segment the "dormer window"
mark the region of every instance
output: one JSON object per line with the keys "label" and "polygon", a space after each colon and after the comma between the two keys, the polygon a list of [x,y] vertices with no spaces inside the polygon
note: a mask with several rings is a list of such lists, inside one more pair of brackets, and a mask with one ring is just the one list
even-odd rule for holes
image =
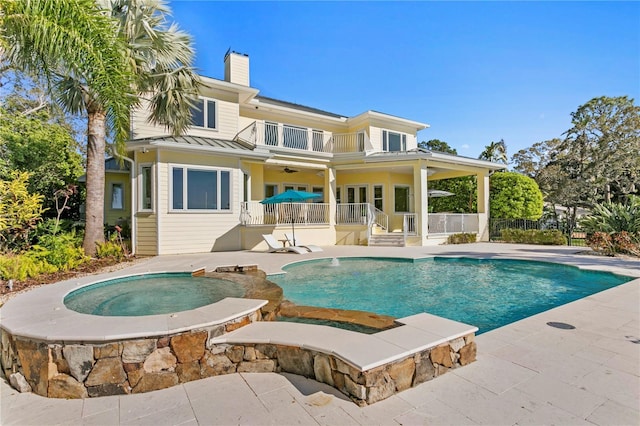
{"label": "dormer window", "polygon": [[382,135],[383,151],[395,152],[402,151],[406,151],[406,134],[403,134],[385,130],[383,130]]}
{"label": "dormer window", "polygon": [[193,126],[210,129],[217,129],[217,122],[216,118],[217,114],[216,105],[216,101],[213,100],[200,98],[196,102],[194,106],[191,110]]}

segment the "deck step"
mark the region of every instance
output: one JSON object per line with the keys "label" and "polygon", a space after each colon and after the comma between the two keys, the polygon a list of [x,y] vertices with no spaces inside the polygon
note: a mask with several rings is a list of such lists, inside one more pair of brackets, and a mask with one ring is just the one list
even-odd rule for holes
{"label": "deck step", "polygon": [[377,246],[400,247],[405,247],[405,242],[404,235],[397,233],[382,233],[378,234],[372,234],[369,239],[368,246]]}

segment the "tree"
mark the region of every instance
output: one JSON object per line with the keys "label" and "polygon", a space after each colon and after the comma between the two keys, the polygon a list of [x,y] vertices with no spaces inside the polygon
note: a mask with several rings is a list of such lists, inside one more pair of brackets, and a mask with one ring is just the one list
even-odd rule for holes
{"label": "tree", "polygon": [[541,142],[514,155],[515,169],[534,178],[545,195],[545,200],[555,206],[563,206],[567,208],[566,219],[569,237],[575,228],[578,208],[590,209],[599,203],[610,201],[622,202],[632,194],[638,194],[640,189],[640,107],[634,105],[633,100],[623,96],[621,97],[601,97],[592,99],[572,113],[572,128],[567,131],[564,138]]}
{"label": "tree", "polygon": [[[19,69],[34,73],[45,81],[50,92],[56,92],[55,99],[71,112],[80,112],[76,106],[84,103],[92,106],[89,121],[87,149],[87,191],[92,194],[87,199],[87,218],[84,248],[89,255],[95,252],[95,242],[102,239],[102,211],[104,191],[104,138],[107,119],[114,134],[116,143],[121,146],[128,137],[129,125],[129,111],[134,102],[135,88],[132,84],[133,68],[126,54],[126,43],[118,35],[115,21],[100,10],[93,0],[58,0],[54,2],[46,0],[0,0],[1,18],[0,48],[4,61]],[[57,92],[62,83],[72,78],[77,84],[77,91]],[[97,118],[102,126],[92,123],[92,118]]]}
{"label": "tree", "polygon": [[[2,6],[13,5],[3,19],[5,43],[17,46],[11,49],[13,62],[29,69],[37,69],[34,65],[43,65],[43,75],[53,83],[57,99],[68,111],[76,113],[86,112],[88,122],[86,190],[86,223],[83,247],[87,254],[95,254],[96,243],[103,242],[104,164],[107,129],[113,128],[115,140],[114,151],[122,153],[128,133],[130,108],[140,106],[142,101],[146,101],[151,111],[150,118],[151,123],[165,125],[176,134],[184,132],[190,123],[190,109],[196,96],[199,79],[191,67],[193,55],[190,37],[174,24],[169,25],[166,20],[169,10],[161,0],[99,0],[99,7],[91,0],[61,0],[53,3],[46,0],[21,1],[0,0]],[[90,57],[70,53],[74,46]],[[45,40],[50,44],[62,46],[47,50]],[[83,42],[80,47],[75,44],[78,39]],[[78,33],[67,28],[78,28]],[[59,56],[50,54],[53,49]]]}
{"label": "tree", "polygon": [[429,199],[429,211],[435,213],[442,212],[465,213],[477,213],[477,185],[476,176],[465,176],[461,177],[429,181],[429,189],[442,190],[450,192],[455,195],[444,197],[434,197]]}
{"label": "tree", "polygon": [[[74,137],[75,132],[72,125],[59,107],[51,102],[46,95],[32,80],[16,73],[10,73],[11,82],[1,89],[9,88],[3,95],[0,105],[0,178],[9,179],[11,172],[16,170],[29,172],[31,176],[28,187],[29,192],[44,195],[45,216],[55,217],[54,204],[54,194],[59,190],[77,182],[78,177],[83,174],[83,158],[80,152],[80,145]],[[74,197],[77,215],[78,197]]]}
{"label": "tree", "polygon": [[530,219],[534,220],[538,219],[542,216],[543,208],[543,199],[542,194],[537,184],[532,178],[513,172],[503,172],[501,173],[494,173],[490,178],[490,217],[498,219]]}
{"label": "tree", "polygon": [[584,189],[581,193],[586,205],[592,206],[601,201],[611,202],[612,197],[621,198],[628,194],[635,193],[640,189],[640,107],[633,104],[633,100],[625,96],[610,98],[605,96],[592,99],[571,114],[573,127],[566,132],[566,137],[560,146],[557,161],[570,177],[584,181]]}
{"label": "tree", "polygon": [[486,146],[484,151],[480,154],[478,158],[484,160],[506,164],[508,163],[507,150],[506,144],[502,138],[499,142],[492,142]]}
{"label": "tree", "polygon": [[[475,176],[466,176],[462,177],[430,181],[429,189],[441,190],[451,192],[454,196],[444,197],[434,197],[429,200],[429,210],[434,213],[441,212],[470,213],[475,213],[477,210],[477,188]],[[433,151],[455,155],[457,155],[457,150],[451,147],[447,142],[437,139],[433,139],[426,142],[422,141],[418,146]]]}
{"label": "tree", "polygon": [[433,151],[457,155],[457,150],[451,147],[447,142],[437,139],[433,139],[426,142],[424,140],[418,144],[418,147],[427,149]]}

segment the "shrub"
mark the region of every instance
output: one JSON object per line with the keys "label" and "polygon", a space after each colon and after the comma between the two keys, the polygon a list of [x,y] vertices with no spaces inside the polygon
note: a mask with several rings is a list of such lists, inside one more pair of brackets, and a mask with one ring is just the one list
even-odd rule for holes
{"label": "shrub", "polygon": [[103,243],[97,243],[96,256],[98,258],[114,258],[118,260],[121,260],[126,256],[122,247],[119,243],[112,240],[108,240]]}
{"label": "shrub", "polygon": [[615,233],[597,232],[587,235],[586,243],[596,252],[611,256],[615,255],[617,253],[627,254],[640,257],[640,241],[627,232],[625,231]]}
{"label": "shrub", "polygon": [[30,174],[23,172],[12,172],[10,180],[0,180],[0,249],[4,249],[14,251],[19,251],[28,247],[29,243],[29,234],[40,220],[43,212],[42,206],[43,200],[43,195],[29,193],[27,187]]}
{"label": "shrub", "polygon": [[611,234],[621,232],[625,232],[636,235],[640,235],[640,197],[636,196],[631,196],[627,203],[605,203],[596,205],[591,214],[583,218],[580,222],[581,227],[586,230],[587,233],[604,232]]}
{"label": "shrub", "polygon": [[74,232],[51,235],[45,235],[41,236],[38,242],[27,255],[36,259],[41,259],[54,266],[59,270],[65,270],[74,269],[89,260],[81,246],[81,242]]}
{"label": "shrub", "polygon": [[54,266],[41,259],[38,259],[26,254],[20,255],[7,254],[3,255],[0,255],[0,278],[4,280],[14,279],[15,280],[24,280],[27,278],[32,278],[44,273],[49,273],[56,272],[57,268]]}
{"label": "shrub", "polygon": [[523,218],[537,220],[542,216],[543,210],[543,196],[535,180],[529,177],[513,172],[499,172],[490,176],[490,217],[498,219],[518,219]]}
{"label": "shrub", "polygon": [[507,228],[501,230],[501,237],[504,242],[513,243],[533,244],[542,245],[566,245],[567,243],[565,236],[558,230],[538,230],[532,229],[526,230]]}
{"label": "shrub", "polygon": [[458,244],[475,243],[477,240],[477,235],[474,233],[459,233],[457,234],[449,235],[447,239],[447,244]]}

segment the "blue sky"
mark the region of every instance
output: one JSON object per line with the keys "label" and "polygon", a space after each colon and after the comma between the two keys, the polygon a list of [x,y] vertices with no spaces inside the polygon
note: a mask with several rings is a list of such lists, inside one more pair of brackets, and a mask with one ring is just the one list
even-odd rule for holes
{"label": "blue sky", "polygon": [[170,4],[175,22],[194,37],[197,53],[196,66],[202,75],[223,79],[223,57],[228,48],[250,55],[251,85],[259,89],[262,95],[352,116],[370,109],[431,124],[430,128],[419,133],[419,141],[437,138],[446,141],[462,155],[477,157],[487,143],[504,139],[510,155],[539,141],[557,137],[570,128],[570,114],[593,97],[628,95],[640,103],[640,2],[336,2],[225,2],[172,0]]}

